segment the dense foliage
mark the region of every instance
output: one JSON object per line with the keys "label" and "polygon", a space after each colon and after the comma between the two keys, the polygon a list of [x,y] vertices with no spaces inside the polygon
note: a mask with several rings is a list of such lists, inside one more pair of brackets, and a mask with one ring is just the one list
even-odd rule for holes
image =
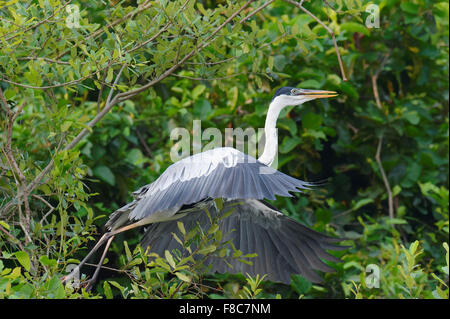
{"label": "dense foliage", "polygon": [[[195,298],[199,297],[288,298],[448,298],[449,233],[448,192],[449,184],[448,2],[427,0],[376,0],[368,3],[357,0],[301,2],[313,15],[287,1],[100,1],[25,1],[9,0],[0,2],[0,298]],[[129,201],[133,190],[156,179],[171,163],[170,151],[177,141],[170,138],[172,128],[181,127],[192,133],[194,120],[201,120],[202,130],[213,126],[224,132],[226,128],[263,128],[266,110],[275,89],[283,85],[339,91],[339,98],[310,102],[283,112],[278,123],[280,138],[278,169],[302,180],[329,180],[324,186],[291,198],[278,198],[273,204],[286,214],[319,231],[346,238],[349,249],[336,254],[344,263],[333,264],[337,272],[324,275],[324,284],[313,285],[300,276],[293,277],[290,286],[237,275],[204,275],[200,256],[224,253],[214,221],[211,229],[186,231],[180,223],[181,241],[188,250],[193,239],[200,245],[183,260],[174,251],[150,260],[138,245],[142,230],[121,234],[112,244],[101,279],[94,292],[62,284],[60,278],[92,248],[109,214]],[[333,30],[348,80],[344,81],[331,35],[314,17]],[[366,27],[374,17],[368,7],[375,3],[379,11],[379,27]],[[253,11],[271,2],[259,12]]]}

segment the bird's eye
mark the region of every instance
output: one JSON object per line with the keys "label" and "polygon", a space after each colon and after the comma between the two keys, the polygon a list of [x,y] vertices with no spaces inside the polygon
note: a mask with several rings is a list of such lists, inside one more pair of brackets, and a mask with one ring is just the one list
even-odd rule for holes
{"label": "bird's eye", "polygon": [[295,95],[296,93],[296,89],[291,89],[291,95]]}

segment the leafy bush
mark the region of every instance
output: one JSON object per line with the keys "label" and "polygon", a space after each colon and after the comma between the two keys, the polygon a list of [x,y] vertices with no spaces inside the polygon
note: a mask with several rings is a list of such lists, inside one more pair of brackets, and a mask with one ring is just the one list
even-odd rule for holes
{"label": "leafy bush", "polygon": [[[366,28],[368,4],[357,1],[306,1],[302,5],[333,30],[348,80],[343,80],[331,35],[310,15],[287,1],[277,1],[252,15],[265,1],[246,2],[240,1],[124,1],[112,6],[100,1],[66,1],[9,1],[0,3],[0,102],[1,106],[0,173],[0,292],[1,298],[96,298],[107,297],[140,298],[248,297],[263,298],[448,298],[448,150],[448,34],[449,3],[429,0],[403,0],[371,1],[379,7],[379,28]],[[217,127],[222,133],[227,128],[262,127],[274,89],[284,85],[339,91],[338,99],[312,102],[284,111],[278,123],[280,139],[278,168],[289,175],[307,180],[329,180],[323,188],[291,198],[278,198],[273,204],[289,216],[317,230],[347,238],[353,248],[338,254],[345,262],[335,265],[336,273],[324,275],[323,285],[314,285],[295,275],[290,286],[237,275],[202,275],[200,258],[183,264],[173,251],[150,260],[138,246],[139,231],[119,235],[112,245],[108,263],[95,293],[62,285],[58,279],[91,248],[109,213],[131,200],[130,192],[154,180],[171,164],[170,151],[176,141],[170,139],[170,131],[177,126],[192,131],[195,119],[201,119],[202,129]],[[379,270],[379,288],[371,287],[376,281],[374,268]],[[80,28],[74,27],[78,7]]]}

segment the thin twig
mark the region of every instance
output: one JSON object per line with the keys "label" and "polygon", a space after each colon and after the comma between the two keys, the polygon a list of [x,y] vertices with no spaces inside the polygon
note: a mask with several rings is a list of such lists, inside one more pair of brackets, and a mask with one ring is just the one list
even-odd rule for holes
{"label": "thin twig", "polygon": [[97,100],[97,113],[101,112],[100,111],[100,106],[102,98],[102,94],[105,86],[105,81],[107,74],[108,69],[105,69],[102,79],[102,84],[100,89],[99,92]]}
{"label": "thin twig", "polygon": [[253,11],[241,20],[240,23],[241,24],[243,23],[251,17],[259,12],[269,5],[275,1],[276,0],[269,0],[269,1],[265,3]]}
{"label": "thin twig", "polygon": [[185,64],[194,65],[208,65],[208,66],[220,64],[225,63],[232,60],[237,58],[241,56],[235,56],[233,57],[232,57],[218,61],[212,62],[192,62],[186,61]]}
{"label": "thin twig", "polygon": [[373,92],[376,104],[379,109],[382,110],[382,106],[381,101],[379,95],[378,87],[377,83],[378,77],[381,72],[386,64],[390,55],[391,51],[387,52],[389,53],[386,53],[379,67],[376,72],[371,74],[371,80]]}
{"label": "thin twig", "polygon": [[42,223],[46,218],[48,215],[54,211],[55,207],[50,204],[50,203],[40,196],[35,194],[34,194],[31,196],[43,202],[46,206],[50,208],[50,209],[41,219],[39,223],[42,225]]}
{"label": "thin twig", "polygon": [[1,87],[0,88],[0,102],[3,102],[0,104],[2,104],[7,112],[7,113],[9,116],[12,112],[5,97]]}
{"label": "thin twig", "polygon": [[51,63],[53,63],[65,65],[70,65],[70,63],[68,62],[56,60],[50,58],[42,57],[20,57],[22,58],[17,58],[17,60],[42,60]]}
{"label": "thin twig", "polygon": [[394,218],[393,198],[391,189],[390,184],[387,177],[382,164],[381,159],[381,152],[383,139],[383,135],[381,135],[378,142],[377,151],[375,157],[377,163],[382,176],[383,181],[385,185],[386,190],[388,194],[388,209],[390,219]]}
{"label": "thin twig", "polygon": [[[26,88],[43,90],[55,88],[68,86],[77,84],[93,76],[99,72],[108,69],[111,65],[115,64],[117,60],[121,58],[121,55],[104,67],[96,70],[87,75],[75,80],[56,84],[52,85],[40,86],[35,86],[19,83],[8,79],[3,77],[0,80],[10,84]],[[149,39],[145,41],[126,51],[125,54],[130,53],[140,48],[148,43],[154,41],[158,37],[165,31],[166,31],[171,24],[171,22],[169,22],[153,36]],[[117,20],[108,27],[113,27],[118,24],[124,21],[136,13],[140,12],[149,7],[144,5],[138,12],[127,14],[124,18]],[[180,10],[183,10],[187,4],[191,0],[187,0],[183,5]],[[56,59],[57,60],[62,57],[65,53],[57,56]],[[104,32],[104,28],[101,28],[99,33]],[[97,33],[95,32],[88,37],[86,39]]]}
{"label": "thin twig", "polygon": [[294,1],[295,0],[283,0],[299,8],[312,18],[323,27],[324,27],[327,32],[329,33],[332,38],[338,60],[343,81],[347,81],[341,57],[335,36],[334,31],[332,30],[327,26],[318,18],[313,14],[305,8],[302,5],[303,1],[299,3]]}
{"label": "thin twig", "polygon": [[[384,170],[381,159],[381,152],[383,139],[383,135],[381,135],[378,142],[377,151],[375,157],[377,163],[388,195],[388,210],[390,218],[394,218],[394,212],[393,197],[392,192],[389,181]],[[390,53],[385,55],[379,69],[375,73],[371,75],[371,79],[373,92],[376,104],[379,109],[382,110],[382,106],[381,101],[379,97],[377,82],[378,77],[384,66],[387,62]]]}
{"label": "thin twig", "polygon": [[210,81],[227,79],[231,78],[245,74],[256,74],[252,72],[247,73],[245,72],[241,72],[239,73],[233,74],[221,77],[209,78],[203,78],[188,76],[176,74],[173,74],[173,76],[181,78],[184,78],[196,81]]}
{"label": "thin twig", "polygon": [[145,152],[150,159],[152,157],[152,153],[147,143],[139,130],[138,126],[137,128],[136,126],[136,131],[138,139],[144,148]]}
{"label": "thin twig", "polygon": [[[14,157],[12,150],[12,133],[13,125],[15,120],[22,110],[25,105],[25,100],[18,107],[16,112],[13,112],[10,108],[7,116],[8,118],[6,140],[5,150],[5,154],[12,169],[18,178],[18,182],[16,179],[18,193],[22,197],[25,208],[25,219],[23,216],[20,202],[18,203],[20,224],[25,233],[26,243],[30,242],[31,238],[28,233],[29,231],[31,219],[31,212],[28,199],[28,193],[26,189],[27,182],[24,174],[21,170]],[[6,99],[2,91],[0,91],[0,99],[6,106],[8,109],[7,103],[5,103]]]}
{"label": "thin twig", "polygon": [[123,70],[126,66],[126,63],[124,63],[119,71],[113,84],[108,95],[106,102],[106,104],[109,104],[111,100],[112,94],[113,96],[114,89],[117,84],[118,80],[119,81],[121,74]]}
{"label": "thin twig", "polygon": [[382,105],[379,96],[377,84],[377,75],[372,74],[371,77],[372,87],[375,100],[377,106],[381,111],[382,109]]}
{"label": "thin twig", "polygon": [[34,86],[15,82],[3,77],[0,80],[1,81],[18,86],[26,88],[41,90],[51,89],[61,87],[73,85],[77,84],[83,81],[88,78],[89,78],[111,66],[113,64],[109,64],[89,74],[78,79],[62,83],[54,84],[55,85],[39,86]]}
{"label": "thin twig", "polygon": [[[91,38],[95,38],[99,36],[108,30],[108,29],[113,27],[129,19],[130,18],[132,18],[137,14],[147,9],[153,5],[153,3],[149,1],[146,1],[146,2],[139,6],[136,10],[129,13],[125,15],[125,16],[114,21],[106,27],[100,28],[96,31],[92,33],[88,36],[84,38],[81,42],[77,43],[78,44],[84,43],[85,42]],[[69,50],[68,50],[61,52],[56,58],[57,61],[59,59],[66,54]]]}
{"label": "thin twig", "polygon": [[19,240],[15,237],[7,230],[1,225],[0,226],[0,231],[2,231],[4,233],[13,240],[14,244],[15,242],[21,250],[24,250],[24,247],[21,245],[20,240]]}
{"label": "thin twig", "polygon": [[210,34],[204,42],[198,45],[189,53],[182,59],[177,63],[167,70],[156,79],[149,82],[143,86],[137,89],[131,90],[127,92],[120,93],[115,97],[119,103],[119,101],[123,101],[132,97],[146,90],[154,85],[158,83],[170,75],[177,69],[186,61],[207,46],[212,42],[212,38],[222,29],[254,0],[250,0],[245,3],[240,9],[235,12],[228,18]]}

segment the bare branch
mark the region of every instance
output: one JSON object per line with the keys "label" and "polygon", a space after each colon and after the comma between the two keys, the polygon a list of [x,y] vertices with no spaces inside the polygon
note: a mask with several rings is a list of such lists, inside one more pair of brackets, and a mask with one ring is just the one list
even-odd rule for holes
{"label": "bare branch", "polygon": [[21,250],[24,250],[24,248],[21,244],[20,240],[19,240],[15,237],[9,232],[1,225],[0,226],[0,231],[2,231],[4,233],[13,240],[13,242],[17,244]]}
{"label": "bare branch", "polygon": [[188,76],[176,74],[173,74],[173,76],[181,78],[184,78],[196,81],[208,81],[221,80],[231,78],[245,74],[256,74],[253,72],[248,72],[250,73],[243,72],[239,72],[241,73],[237,73],[221,77],[209,78],[203,78]]}
{"label": "bare branch", "polygon": [[190,62],[186,61],[185,64],[194,65],[208,65],[208,66],[220,64],[225,63],[234,59],[238,58],[240,56],[235,56],[233,57],[232,57],[218,61],[212,62]]}
{"label": "bare branch", "polygon": [[8,115],[12,113],[11,109],[8,104],[3,92],[1,88],[0,86],[0,103],[1,101],[4,107],[7,112]]}
{"label": "bare branch", "polygon": [[33,86],[20,83],[12,81],[6,78],[1,78],[0,81],[1,81],[18,86],[26,88],[43,90],[50,89],[67,86],[78,84],[86,79],[91,77],[100,72],[108,68],[112,65],[120,63],[121,62],[116,62],[118,63],[110,63],[103,67],[87,75],[75,80],[63,83],[45,86]]}
{"label": "bare branch", "polygon": [[240,21],[241,25],[243,23],[251,17],[253,16],[269,5],[275,1],[276,0],[269,0],[269,1],[265,3],[253,11],[245,17]]}
{"label": "bare branch", "polygon": [[[29,206],[28,197],[28,193],[26,190],[26,179],[24,174],[19,167],[13,155],[11,144],[12,144],[12,131],[14,122],[17,117],[21,112],[25,104],[24,100],[19,106],[15,114],[11,109],[8,113],[7,135],[6,137],[5,154],[12,169],[17,176],[19,180],[17,183],[17,189],[19,194],[22,198],[24,203],[25,209],[25,218],[24,220],[21,209],[21,205],[22,204],[18,203],[20,224],[24,231],[26,236],[26,241],[27,243],[32,240],[28,233],[30,225],[31,217],[31,211]],[[1,100],[6,100],[2,92],[0,93]]]}
{"label": "bare branch", "polygon": [[48,212],[42,217],[39,223],[43,226],[43,221],[46,220],[47,216],[52,213],[55,209],[56,208],[52,205],[50,203],[40,196],[35,194],[34,194],[31,196],[43,202],[46,206],[50,208]]}
{"label": "bare branch", "polygon": [[371,75],[371,79],[373,92],[375,100],[377,106],[380,110],[382,109],[382,105],[379,96],[377,84],[377,75]]}
{"label": "bare branch", "polygon": [[113,95],[114,89],[117,84],[118,81],[124,68],[126,67],[126,64],[123,64],[117,75],[115,80],[111,88],[106,101],[106,105],[108,105],[110,103],[112,95]]}
{"label": "bare branch", "polygon": [[65,65],[70,65],[70,63],[68,62],[56,60],[44,57],[20,57],[22,58],[17,58],[17,60],[43,60],[50,63],[53,63]]}
{"label": "bare branch", "polygon": [[383,181],[385,185],[386,190],[388,194],[388,208],[389,216],[391,219],[395,217],[394,214],[393,201],[393,197],[389,181],[388,180],[381,161],[381,153],[383,138],[383,134],[379,139],[377,150],[375,157],[377,163],[382,176]]}

